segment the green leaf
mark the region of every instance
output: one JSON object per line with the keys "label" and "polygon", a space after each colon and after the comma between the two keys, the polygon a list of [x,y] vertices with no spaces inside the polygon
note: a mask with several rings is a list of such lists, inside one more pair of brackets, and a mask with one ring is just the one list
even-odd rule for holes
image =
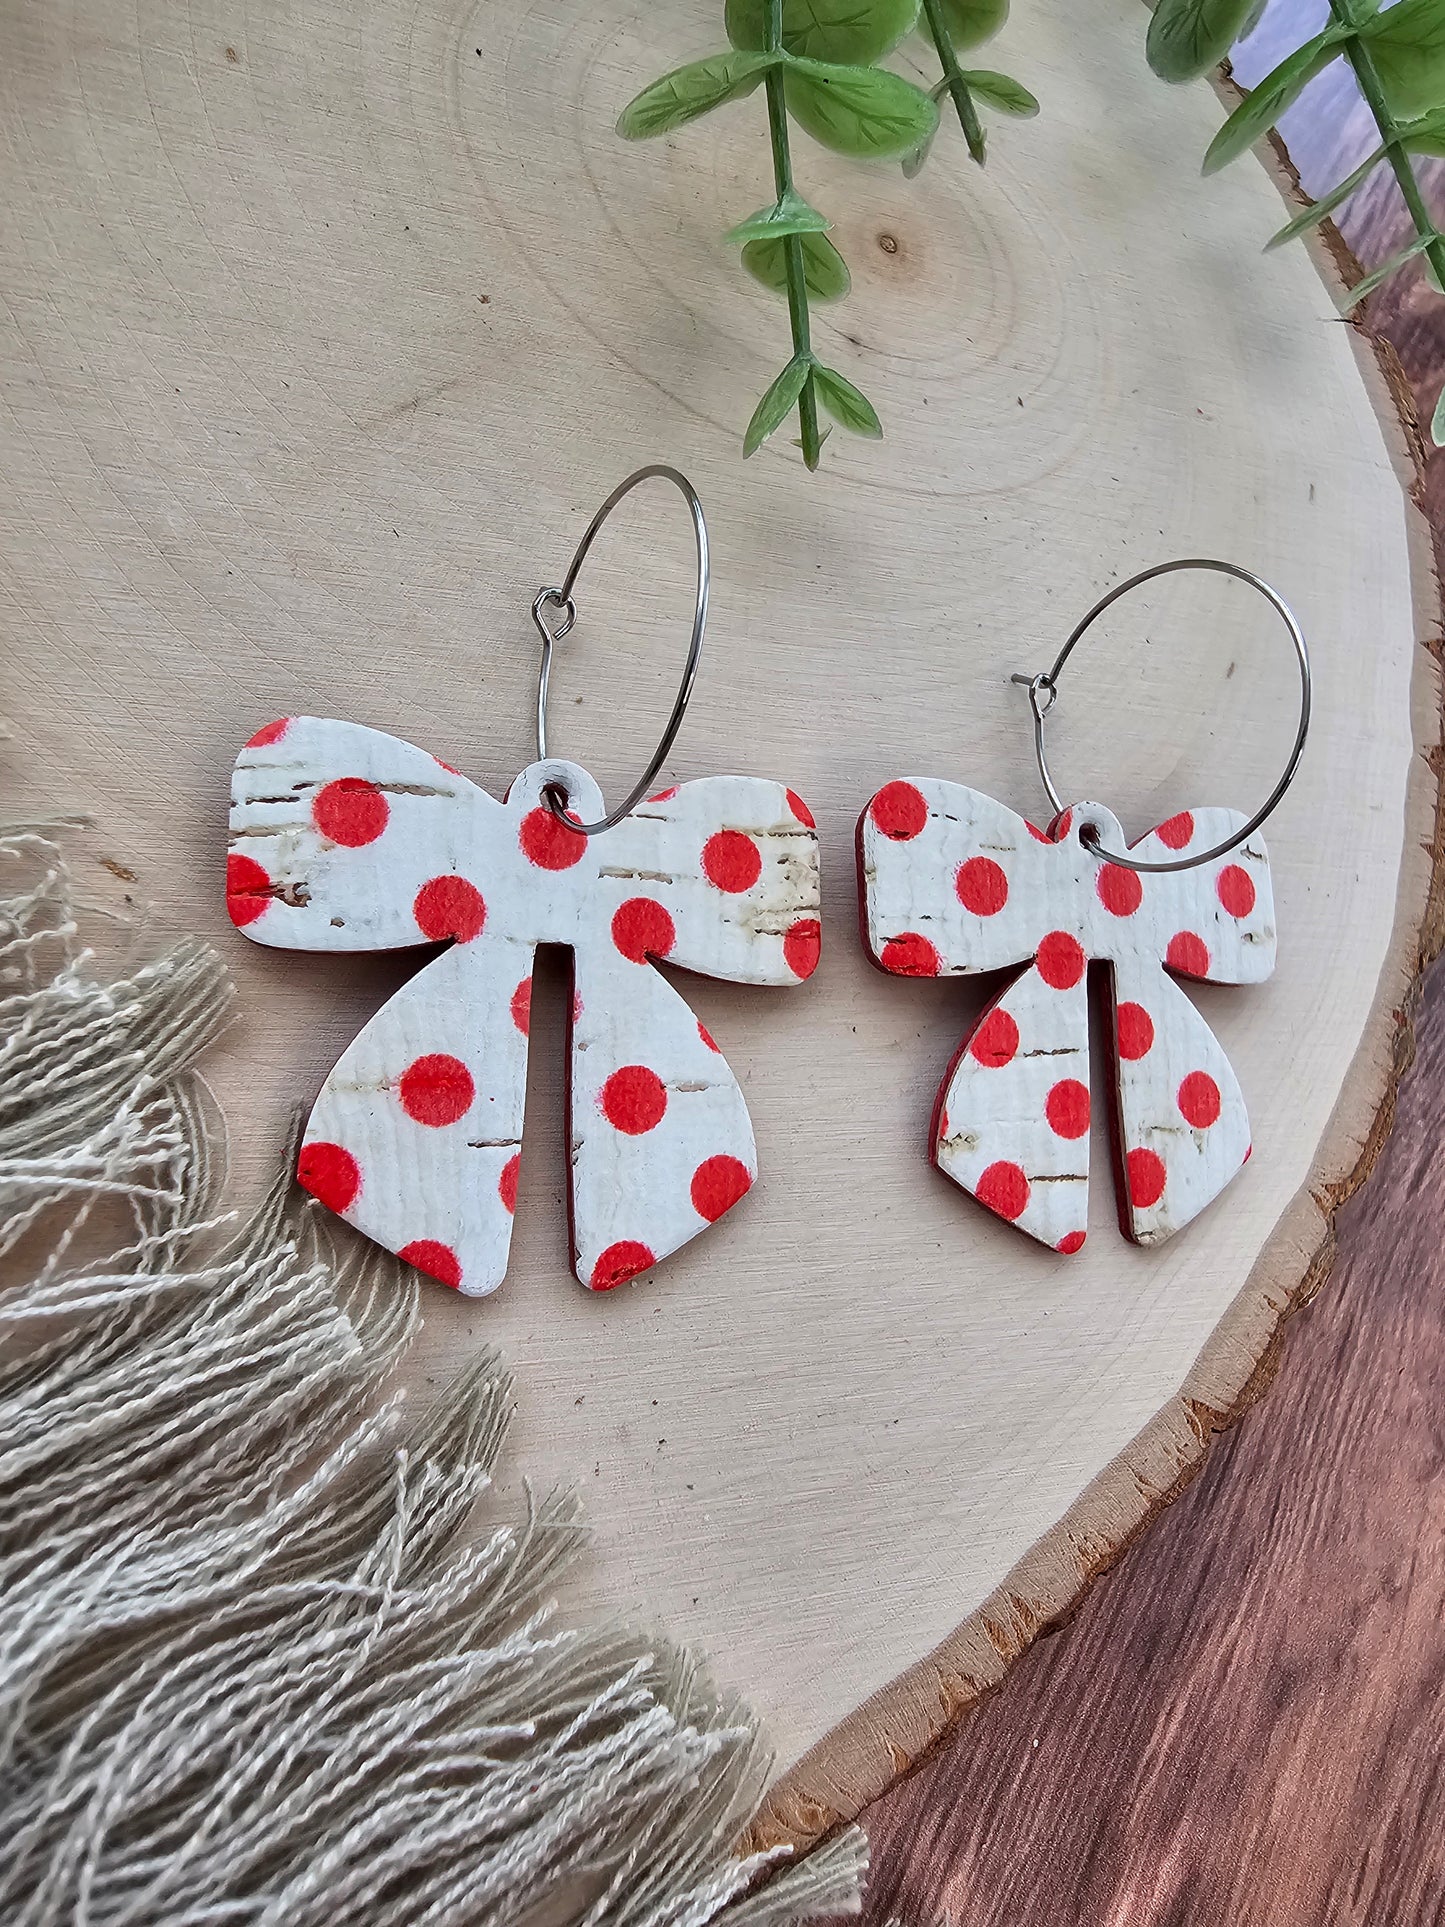
{"label": "green leaf", "polygon": [[1350,197],[1384,156],[1385,147],[1379,147],[1335,187],[1302,211],[1269,239],[1264,250],[1269,252],[1295,238],[1324,219]]}
{"label": "green leaf", "polygon": [[728,232],[726,238],[739,246],[752,241],[780,238],[786,235],[820,233],[832,226],[828,219],[807,203],[793,188],[789,187],[776,203],[758,210]]}
{"label": "green leaf", "polygon": [[1436,446],[1445,446],[1445,387],[1443,387],[1433,412],[1430,428],[1431,439]]}
{"label": "green leaf", "polygon": [[759,402],[746,429],[743,447],[744,459],[753,454],[769,436],[773,434],[797,403],[813,366],[811,356],[801,354],[795,356],[772,383]]}
{"label": "green leaf", "polygon": [[[934,127],[921,143],[902,157],[902,172],[907,179],[916,178],[928,160],[942,120],[936,120]],[[944,80],[936,84],[930,91],[930,97],[937,105],[948,94],[948,82]]]}
{"label": "green leaf", "polygon": [[1397,115],[1415,117],[1445,105],[1445,9],[1440,0],[1400,0],[1360,25],[1360,40],[1370,53],[1388,103]]}
{"label": "green leaf", "polygon": [[1423,252],[1434,241],[1440,238],[1434,231],[1416,235],[1413,241],[1403,247],[1349,290],[1339,305],[1341,313],[1347,313],[1376,289],[1398,269]]}
{"label": "green leaf", "polygon": [[[783,0],[782,45],[787,53],[847,65],[868,67],[899,44],[916,22],[920,0]],[[726,0],[725,17],[726,34],[734,47],[751,50],[766,49],[767,0]]]}
{"label": "green leaf", "polygon": [[824,146],[851,157],[879,159],[902,155],[918,147],[937,126],[938,108],[928,94],[892,72],[877,68],[860,69],[790,58],[784,63],[787,106],[802,127]]}
{"label": "green leaf", "polygon": [[1303,90],[1305,86],[1336,58],[1351,30],[1335,26],[1309,40],[1261,80],[1218,131],[1206,153],[1202,170],[1207,174],[1213,173],[1253,145]]}
{"label": "green leaf", "polygon": [[[807,232],[800,236],[805,286],[811,298],[823,303],[845,297],[851,286],[851,277],[845,261],[835,246],[820,232]],[[742,264],[753,277],[773,291],[786,294],[787,288],[786,246],[782,236],[751,240],[743,247]]]}
{"label": "green leaf", "polygon": [[761,82],[776,56],[729,50],[669,72],[643,90],[624,108],[616,124],[617,132],[626,139],[645,139],[668,133],[720,105],[747,95]]}
{"label": "green leaf", "polygon": [[1221,62],[1237,39],[1243,36],[1256,0],[1158,0],[1149,22],[1146,44],[1147,63],[1159,78],[1176,83],[1196,79]]}
{"label": "green leaf", "polygon": [[1400,124],[1397,129],[1398,140],[1407,150],[1445,159],[1445,107],[1432,113]]}
{"label": "green leaf", "polygon": [[1003,73],[988,70],[962,71],[961,77],[976,99],[1005,114],[1025,118],[1035,117],[1040,112],[1040,105],[1036,97],[1018,81]]}
{"label": "green leaf", "polygon": [[1009,15],[1009,0],[940,0],[940,9],[956,52],[965,51],[982,43],[993,36],[1004,24]]}
{"label": "green leaf", "polygon": [[880,439],[884,431],[875,409],[861,391],[834,370],[817,363],[814,369],[814,385],[818,400],[839,425],[857,434]]}

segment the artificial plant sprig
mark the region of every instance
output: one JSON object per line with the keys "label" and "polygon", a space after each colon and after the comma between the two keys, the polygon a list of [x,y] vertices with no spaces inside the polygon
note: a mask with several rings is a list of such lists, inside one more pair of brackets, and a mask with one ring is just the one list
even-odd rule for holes
{"label": "artificial plant sprig", "polygon": [[793,177],[790,119],[832,151],[872,160],[904,155],[924,144],[937,126],[938,107],[926,92],[877,64],[913,28],[921,0],[726,0],[725,25],[731,48],[664,75],[636,96],[619,117],[618,130],[626,138],[644,138],[672,131],[713,108],[744,97],[762,86],[766,103],[775,199],[731,231],[749,274],[787,298],[793,353],[752,413],[744,438],[744,455],[752,453],[797,409],[804,463],[816,470],[826,430],[820,429],[819,408],[851,431],[876,437],[883,432],[875,409],[857,387],[819,360],[812,347],[810,303],[844,297],[851,283],[845,261],[826,234],[831,223],[800,194]]}
{"label": "artificial plant sprig", "polygon": [[[1350,288],[1342,308],[1348,311],[1408,261],[1420,257],[1436,290],[1445,294],[1445,240],[1430,212],[1411,155],[1445,155],[1445,0],[1401,0],[1385,9],[1375,0],[1329,0],[1330,24],[1263,77],[1221,127],[1204,156],[1205,173],[1218,170],[1261,138],[1314,78],[1339,57],[1348,61],[1381,137],[1372,154],[1332,189],[1280,229],[1267,245],[1273,248],[1304,233],[1338,208],[1382,162],[1390,166],[1415,230],[1414,239]],[[1260,0],[1158,0],[1148,30],[1147,53],[1151,67],[1166,80],[1188,80],[1213,67],[1259,18]],[[1445,444],[1445,396],[1443,392],[1431,426],[1434,441]]]}
{"label": "artificial plant sprig", "polygon": [[[954,106],[971,158],[981,166],[986,160],[986,137],[977,106],[980,99],[1001,113],[1027,118],[1038,114],[1040,104],[1030,91],[1008,75],[990,70],[964,70],[958,59],[959,52],[977,46],[997,32],[1008,17],[1010,0],[922,0],[921,29],[934,48],[942,70],[942,78],[930,92],[938,104],[947,97]],[[905,175],[912,177],[919,172],[931,148],[931,139],[903,161]]]}

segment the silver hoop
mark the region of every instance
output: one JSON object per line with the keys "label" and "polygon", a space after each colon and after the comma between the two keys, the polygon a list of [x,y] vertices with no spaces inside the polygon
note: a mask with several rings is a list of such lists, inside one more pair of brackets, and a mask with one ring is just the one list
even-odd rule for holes
{"label": "silver hoop", "polygon": [[1233,837],[1202,853],[1170,861],[1148,862],[1104,848],[1092,826],[1081,827],[1080,840],[1100,859],[1140,873],[1179,872],[1214,861],[1244,843],[1275,810],[1294,778],[1307,738],[1311,716],[1312,677],[1306,640],[1295,614],[1273,587],[1248,569],[1218,559],[1184,558],[1153,566],[1119,584],[1093,606],[1069,635],[1050,670],[1032,675],[1014,674],[1010,681],[1027,687],[1034,720],[1035,750],[1040,776],[1057,816],[1066,808],[1051,776],[1044,747],[1044,723],[1056,699],[1059,675],[1076,645],[1099,616],[1129,591],[1156,577],[1188,570],[1214,571],[1239,579],[1258,591],[1277,611],[1289,632],[1300,674],[1301,700],[1297,733],[1282,775],[1265,802]]}
{"label": "silver hoop", "polygon": [[[656,477],[672,482],[684,496],[692,519],[697,555],[697,589],[690,645],[673,709],[654,753],[625,802],[593,824],[579,823],[566,811],[566,798],[556,785],[547,785],[542,798],[557,820],[589,837],[611,828],[628,815],[649,790],[673,744],[689,704],[699,662],[707,616],[710,582],[710,566],[707,530],[700,498],[687,478],[671,466],[654,464],[636,471],[612,491],[596,513],[580,540],[561,586],[541,589],[532,604],[532,617],[542,639],[536,710],[537,761],[547,759],[547,708],[553,648],[572,630],[577,613],[572,591],[593,542],[606,519],[621,500],[644,481]],[[548,626],[542,611],[549,608],[562,611],[562,619],[554,629]]]}

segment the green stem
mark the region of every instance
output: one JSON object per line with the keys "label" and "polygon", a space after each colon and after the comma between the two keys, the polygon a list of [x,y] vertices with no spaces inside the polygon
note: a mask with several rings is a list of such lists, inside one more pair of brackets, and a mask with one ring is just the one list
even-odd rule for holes
{"label": "green stem", "polygon": [[929,31],[940,61],[945,82],[959,118],[971,158],[981,166],[985,159],[985,136],[971,92],[962,74],[940,0],[923,0],[923,8]]}
{"label": "green stem", "polygon": [[[778,64],[768,70],[765,85],[776,194],[780,202],[793,187],[783,70]],[[788,307],[795,356],[811,357],[810,322],[804,260],[801,237],[790,234],[783,242]],[[821,441],[813,376],[810,366],[798,403],[802,450],[807,469],[816,471],[821,457]],[[782,52],[782,0],[767,0],[766,27],[766,49],[771,53]]]}
{"label": "green stem", "polygon": [[[1400,139],[1399,129],[1366,42],[1356,34],[1344,44],[1345,56],[1354,72],[1362,96],[1374,116],[1391,167],[1418,235],[1433,233],[1435,226],[1408,153]],[[1445,289],[1445,241],[1436,239],[1424,251],[1440,286]],[[1359,24],[1354,14],[1352,0],[1328,0],[1332,16],[1341,25],[1355,30]]]}

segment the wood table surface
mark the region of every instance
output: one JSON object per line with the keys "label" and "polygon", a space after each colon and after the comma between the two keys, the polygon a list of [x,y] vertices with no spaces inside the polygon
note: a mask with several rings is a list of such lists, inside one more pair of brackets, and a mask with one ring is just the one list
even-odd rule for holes
{"label": "wood table surface", "polygon": [[[862,1816],[874,1856],[865,1921],[980,1927],[1339,1927],[1352,1922],[1404,1927],[1445,1920],[1445,1181],[1445,967],[1435,963],[1422,978],[1414,1063],[1399,1088],[1396,1118],[1371,1177],[1340,1214],[1336,1262],[1315,1299],[1287,1325],[1273,1381],[1236,1427],[1218,1437],[1199,1476],[1113,1570],[1098,1580],[1070,1622],[1037,1640],[995,1694]],[[1410,270],[1372,300],[1365,323],[1393,347],[1426,421],[1445,375],[1445,307]],[[1290,152],[1308,191],[1321,192],[1364,152],[1347,100],[1325,87],[1288,126]],[[1401,212],[1384,183],[1346,210],[1344,240],[1369,265],[1398,246]],[[1428,459],[1423,490],[1440,554],[1445,551],[1445,459]]]}

